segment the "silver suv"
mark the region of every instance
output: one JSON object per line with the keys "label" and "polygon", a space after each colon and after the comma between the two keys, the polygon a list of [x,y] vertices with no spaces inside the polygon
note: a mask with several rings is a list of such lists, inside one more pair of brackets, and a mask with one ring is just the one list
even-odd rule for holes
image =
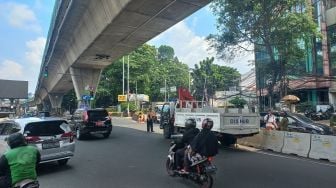
{"label": "silver suv", "polygon": [[[5,121],[0,123],[0,142],[4,143],[5,138],[13,133],[20,132],[24,135],[28,144],[36,146],[39,150],[41,154],[41,163],[45,163],[50,162],[57,161],[59,165],[66,165],[69,159],[74,156],[75,145],[74,138],[73,134],[68,124],[65,120],[58,118],[51,118],[53,117],[43,118],[32,117],[30,118],[23,118]],[[0,151],[2,153],[5,151]]]}

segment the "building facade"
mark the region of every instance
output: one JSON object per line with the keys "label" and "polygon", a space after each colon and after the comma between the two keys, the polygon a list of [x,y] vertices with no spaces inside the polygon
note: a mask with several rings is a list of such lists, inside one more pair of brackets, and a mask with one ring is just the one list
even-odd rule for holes
{"label": "building facade", "polygon": [[[312,39],[312,48],[306,49],[306,54],[305,58],[296,62],[297,70],[302,73],[298,74],[293,70],[288,70],[282,84],[286,84],[286,90],[289,90],[284,93],[291,94],[295,94],[301,99],[301,103],[312,105],[329,104],[336,105],[336,0],[312,0],[311,4],[313,7],[313,16],[318,26],[318,29],[322,36],[321,38],[315,37],[317,38]],[[266,70],[262,70],[266,66],[260,66],[270,61],[267,54],[263,53],[263,50],[256,47],[255,54],[256,76],[257,94],[259,98],[260,107],[270,106],[270,99],[267,91],[267,87],[269,79],[265,77],[263,73]],[[279,94],[281,86],[277,83],[274,88],[274,93],[273,95],[274,101],[280,101],[282,95]]]}

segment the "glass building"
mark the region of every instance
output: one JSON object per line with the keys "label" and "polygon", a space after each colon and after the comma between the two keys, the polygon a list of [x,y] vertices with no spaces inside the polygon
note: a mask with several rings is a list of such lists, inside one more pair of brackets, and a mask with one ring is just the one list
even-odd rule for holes
{"label": "glass building", "polygon": [[[322,38],[316,38],[312,39],[312,46],[309,48],[305,48],[306,54],[304,58],[295,63],[296,67],[295,71],[290,70],[286,72],[286,77],[283,82],[286,84],[289,89],[287,94],[295,94],[301,99],[301,103],[308,103],[312,105],[325,104],[333,104],[336,108],[336,28],[336,0],[311,0],[311,4],[313,7],[313,16],[318,26],[318,30],[322,34]],[[259,100],[262,105],[259,107],[263,108],[270,105],[267,91],[267,83],[270,79],[265,76],[265,67],[264,65],[270,62],[268,55],[264,53],[262,47],[255,46],[256,78],[257,92],[259,96]],[[275,87],[273,97],[276,101],[280,101],[279,88]]]}

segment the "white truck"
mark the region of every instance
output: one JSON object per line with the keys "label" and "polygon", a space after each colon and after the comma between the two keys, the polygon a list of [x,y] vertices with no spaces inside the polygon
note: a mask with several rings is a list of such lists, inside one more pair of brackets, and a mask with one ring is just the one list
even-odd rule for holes
{"label": "white truck", "polygon": [[197,128],[201,129],[201,124],[204,118],[211,118],[214,122],[214,126],[211,130],[216,133],[221,144],[227,146],[236,143],[236,139],[243,137],[252,136],[259,133],[260,125],[260,118],[258,112],[253,112],[249,109],[227,108],[215,108],[203,105],[203,103],[193,101],[188,105],[186,101],[183,106],[181,102],[177,103],[165,103],[162,108],[161,113],[161,117],[160,128],[163,129],[163,134],[165,138],[170,138],[171,135],[175,133],[180,133],[184,131],[185,120],[189,118],[194,118],[197,123]]}

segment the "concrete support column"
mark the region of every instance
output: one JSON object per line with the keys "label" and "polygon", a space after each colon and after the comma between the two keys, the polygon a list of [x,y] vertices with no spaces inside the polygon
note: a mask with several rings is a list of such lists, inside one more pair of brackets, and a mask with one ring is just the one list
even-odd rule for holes
{"label": "concrete support column", "polygon": [[50,111],[50,104],[46,101],[42,101],[43,108],[41,109],[44,111]]}
{"label": "concrete support column", "polygon": [[90,90],[94,93],[94,96],[96,94],[96,90],[99,82],[102,71],[102,69],[78,68],[71,67],[70,70],[71,75],[74,86],[75,91],[78,102],[78,107],[86,106],[91,107],[84,103],[86,102],[82,100],[82,96],[84,95],[88,95]]}
{"label": "concrete support column", "polygon": [[60,111],[63,98],[64,94],[52,93],[50,93],[48,94],[51,105],[52,110],[55,111],[56,114],[60,114]]}

